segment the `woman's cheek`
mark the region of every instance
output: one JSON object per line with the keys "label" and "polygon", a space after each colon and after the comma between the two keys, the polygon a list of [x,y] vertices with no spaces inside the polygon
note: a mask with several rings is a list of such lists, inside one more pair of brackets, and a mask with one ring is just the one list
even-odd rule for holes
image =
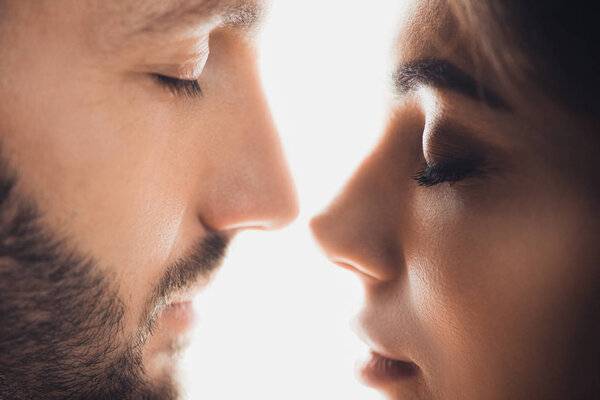
{"label": "woman's cheek", "polygon": [[[459,191],[446,188],[435,191],[418,191],[413,202],[413,220],[409,227],[411,233],[404,242],[411,294],[416,313],[425,332],[429,332],[431,353],[439,355],[436,370],[441,380],[452,387],[461,381],[483,396],[490,388],[499,393],[508,381],[514,382],[516,392],[527,389],[519,385],[542,385],[545,379],[565,379],[553,375],[545,366],[568,362],[570,356],[560,349],[572,348],[567,344],[576,342],[577,330],[573,326],[585,326],[587,319],[592,318],[583,292],[594,287],[588,278],[594,275],[584,261],[593,257],[576,257],[590,248],[588,244],[578,244],[576,239],[584,222],[583,215],[568,203],[556,204],[556,196],[543,196],[532,187],[506,197],[486,198],[477,204],[461,195]],[[573,310],[587,310],[588,314],[574,315]],[[540,370],[548,372],[532,374]],[[503,200],[510,197],[510,203]]]}

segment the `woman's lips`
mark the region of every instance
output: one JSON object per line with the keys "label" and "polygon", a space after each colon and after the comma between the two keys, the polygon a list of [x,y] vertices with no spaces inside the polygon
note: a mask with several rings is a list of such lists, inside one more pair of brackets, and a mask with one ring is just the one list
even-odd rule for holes
{"label": "woman's lips", "polygon": [[[357,373],[359,379],[368,386],[378,389],[385,389],[391,387],[397,387],[397,383],[401,383],[405,390],[410,391],[412,386],[418,382],[417,378],[421,371],[420,367],[413,361],[411,355],[402,349],[410,348],[405,338],[401,339],[397,334],[391,334],[388,328],[382,328],[383,325],[389,328],[389,324],[382,324],[381,313],[376,314],[363,312],[353,322],[353,329],[370,350],[368,357],[362,362],[358,364]],[[378,318],[368,318],[377,314]],[[390,343],[396,343],[392,347]]]}
{"label": "woman's lips", "polygon": [[358,376],[366,385],[374,387],[380,387],[392,382],[396,382],[416,376],[419,371],[419,367],[414,363],[409,361],[397,360],[386,357],[372,350],[367,360],[360,365],[358,369]]}

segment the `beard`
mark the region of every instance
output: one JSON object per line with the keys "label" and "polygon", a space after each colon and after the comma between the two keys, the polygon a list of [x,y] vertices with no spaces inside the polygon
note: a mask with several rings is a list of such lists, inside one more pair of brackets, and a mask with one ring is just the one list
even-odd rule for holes
{"label": "beard", "polygon": [[178,398],[178,389],[172,376],[165,376],[158,381],[151,381],[146,374],[142,360],[144,344],[153,331],[156,321],[174,293],[197,283],[217,268],[223,258],[227,244],[226,238],[216,233],[210,233],[194,247],[190,255],[166,268],[163,276],[153,289],[140,320],[137,332],[131,337],[124,336],[124,321],[127,311],[118,294],[118,283],[99,268],[97,261],[81,252],[42,223],[41,215],[32,200],[18,195],[15,190],[16,178],[9,174],[5,163],[0,160],[0,399],[154,399],[169,400]]}

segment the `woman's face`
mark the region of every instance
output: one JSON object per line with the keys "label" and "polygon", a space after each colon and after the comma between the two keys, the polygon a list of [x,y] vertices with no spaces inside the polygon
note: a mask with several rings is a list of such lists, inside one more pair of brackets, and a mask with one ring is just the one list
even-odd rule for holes
{"label": "woman's face", "polygon": [[593,395],[598,377],[600,270],[600,210],[594,161],[600,152],[594,131],[565,109],[546,100],[534,84],[508,91],[482,58],[476,62],[467,56],[474,37],[457,31],[446,5],[436,1],[417,1],[405,9],[395,49],[397,95],[392,103],[388,124],[379,143],[328,209],[312,221],[312,229],[330,260],[355,272],[364,283],[367,301],[356,323],[360,335],[373,351],[373,358],[360,369],[361,378],[393,399],[575,399]]}

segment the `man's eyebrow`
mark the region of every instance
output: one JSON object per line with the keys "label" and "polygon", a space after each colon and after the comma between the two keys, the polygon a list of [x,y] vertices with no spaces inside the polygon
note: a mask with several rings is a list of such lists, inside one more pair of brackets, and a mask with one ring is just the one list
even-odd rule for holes
{"label": "man's eyebrow", "polygon": [[478,102],[483,103],[493,108],[504,110],[510,110],[508,103],[497,94],[463,71],[455,65],[447,61],[436,59],[422,59],[401,65],[393,74],[393,83],[395,90],[399,95],[403,95],[415,90],[422,86],[451,90],[468,97]]}
{"label": "man's eyebrow", "polygon": [[179,27],[197,25],[201,22],[209,23],[217,21],[227,26],[242,30],[251,30],[261,21],[265,12],[264,7],[261,3],[236,0],[196,0],[194,1],[174,1],[167,7],[152,12],[144,16],[136,32],[141,35],[163,33]]}

